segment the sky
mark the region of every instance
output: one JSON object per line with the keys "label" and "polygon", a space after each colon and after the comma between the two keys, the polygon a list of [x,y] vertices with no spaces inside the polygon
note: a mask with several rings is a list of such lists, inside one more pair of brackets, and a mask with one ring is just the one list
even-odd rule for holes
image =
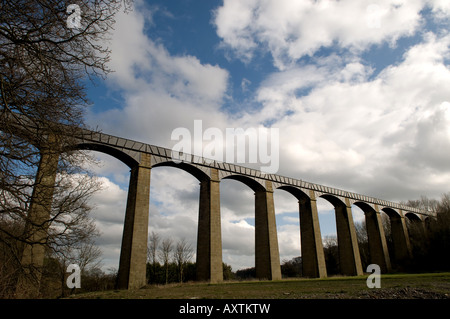
{"label": "sky", "polygon": [[[88,98],[93,102],[86,114],[86,124],[108,134],[169,148],[175,145],[171,132],[180,127],[194,132],[194,120],[201,120],[203,128],[216,128],[225,133],[227,128],[278,128],[279,174],[396,202],[417,199],[422,195],[437,198],[450,191],[450,0],[298,0],[169,0],[149,1],[135,0],[133,12],[119,13],[108,45],[111,50],[110,68],[114,70],[107,78],[88,85]],[[180,168],[152,168],[150,200],[149,232],[157,232],[161,238],[186,239],[196,248],[199,187],[198,180]],[[103,189],[92,198],[93,216],[102,235],[96,240],[103,253],[103,268],[118,268],[118,264],[130,169],[118,159],[96,152],[101,164],[93,169],[102,181]],[[254,198],[252,190],[238,181],[224,180],[220,184],[223,260],[235,270],[254,266]],[[274,193],[280,260],[288,260],[301,254],[297,199],[286,192],[277,189]],[[333,206],[320,197],[318,205],[322,237],[336,234]],[[365,215],[353,206],[353,221],[361,222]]]}

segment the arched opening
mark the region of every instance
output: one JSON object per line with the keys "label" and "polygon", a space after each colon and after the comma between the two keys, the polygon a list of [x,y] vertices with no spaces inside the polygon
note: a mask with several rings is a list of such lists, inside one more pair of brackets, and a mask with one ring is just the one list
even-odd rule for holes
{"label": "arched opening", "polygon": [[[338,258],[336,269],[326,269],[330,273],[337,272],[344,275],[362,275],[362,270],[361,261],[352,214],[351,207],[348,207],[344,201],[334,195],[326,194],[319,196],[326,200],[334,206],[335,224],[336,225]],[[327,244],[323,246],[326,251],[328,243]],[[335,258],[335,254],[330,256]],[[331,266],[330,261],[327,265]],[[324,257],[327,258],[327,253]]]}
{"label": "arched opening", "polygon": [[396,219],[398,215],[395,211],[387,209],[381,209],[380,212],[383,226],[390,256],[391,256],[391,259],[394,259],[394,246],[392,232],[391,218],[392,216],[395,220]]}
{"label": "arched opening", "polygon": [[113,147],[94,143],[83,143],[76,145],[71,145],[71,148],[66,150],[68,152],[75,150],[85,150],[99,161],[99,165],[90,166],[89,170],[93,172],[100,180],[103,188],[93,196],[91,201],[95,207],[91,214],[101,234],[96,243],[102,253],[102,270],[106,273],[117,273],[119,268],[119,263],[123,238],[124,223],[130,179],[130,168],[137,166],[138,162],[127,154]]}
{"label": "arched opening", "polygon": [[188,173],[194,177],[200,182],[204,181],[209,179],[209,176],[204,172],[198,168],[194,166],[187,163],[181,162],[183,163],[175,163],[171,161],[166,161],[168,162],[163,162],[153,165],[152,168],[161,167],[171,167],[179,169]]}
{"label": "arched opening", "polygon": [[426,226],[424,221],[416,214],[412,212],[408,212],[404,214],[409,237],[410,241],[412,255],[419,261],[424,260],[421,257],[426,255],[427,246],[426,231]]}
{"label": "arched opening", "polygon": [[127,197],[130,175],[130,169],[126,164],[116,158],[112,158],[109,154],[95,152],[93,155],[100,164],[89,168],[95,174],[102,184],[102,188],[91,197],[94,208],[91,214],[95,221],[96,226],[100,231],[100,235],[95,242],[102,252],[102,263],[101,268],[104,273],[117,273],[119,265],[120,250],[122,241],[124,218],[126,209]]}
{"label": "arched opening", "polygon": [[70,152],[76,150],[84,150],[97,161],[99,165],[89,165],[88,170],[92,172],[101,183],[101,189],[95,193],[90,200],[94,208],[91,213],[97,228],[100,232],[100,236],[95,241],[96,246],[100,249],[102,262],[101,269],[104,273],[117,274],[119,267],[121,250],[123,238],[124,223],[130,179],[130,168],[134,167],[138,165],[137,161],[130,156],[112,147],[93,143],[82,143],[84,144],[72,145],[66,152]]}
{"label": "arched opening", "polygon": [[411,212],[407,212],[405,215],[405,219],[408,230],[408,233],[410,237],[410,240],[415,242],[417,244],[425,239],[425,228],[424,223],[420,217],[416,214]]}
{"label": "arched opening", "polygon": [[411,256],[411,249],[409,237],[407,228],[406,223],[403,217],[394,209],[389,207],[385,207],[381,209],[388,217],[389,222],[386,228],[387,228],[386,235],[388,247],[391,246],[390,253],[391,263],[393,269],[400,267],[402,263],[408,260]]}
{"label": "arched opening", "polygon": [[324,254],[325,260],[326,265],[327,275],[330,276],[336,275],[341,273],[340,268],[340,261],[338,247],[338,243],[336,223],[335,210],[334,206],[329,201],[322,197],[317,197],[317,204],[318,216],[323,245]]}
{"label": "arched opening", "polygon": [[254,191],[243,183],[234,179],[226,178],[221,180],[220,185],[220,199],[222,222],[222,246],[223,262],[232,267],[232,271],[242,278],[255,278],[255,226],[254,203]]}
{"label": "arched opening", "polygon": [[255,278],[272,280],[281,279],[281,274],[278,241],[276,229],[276,225],[272,186],[270,181],[264,181],[265,187],[256,180],[246,176],[238,175],[231,175],[224,178],[237,180],[243,183],[249,187],[254,191],[255,199],[254,203],[255,211],[254,215],[255,243]]}
{"label": "arched opening", "polygon": [[367,203],[361,202],[355,202],[352,208],[355,216],[363,214],[361,223],[357,221],[361,219],[361,217],[354,217],[355,221],[355,227],[360,251],[361,261],[363,269],[367,269],[368,264],[375,264],[379,265],[383,273],[389,272],[391,270],[391,266],[387,243],[386,244],[385,228],[384,228],[381,214],[375,210],[376,209]]}
{"label": "arched opening", "polygon": [[[371,260],[369,242],[369,236],[367,228],[368,226],[366,210],[364,210],[364,205],[360,205],[361,202],[357,202],[351,205],[351,209],[358,245],[361,261],[361,263],[363,270],[367,269],[367,266],[372,263]],[[370,206],[366,204],[368,206],[371,208]]]}
{"label": "arched opening", "polygon": [[[197,276],[196,270],[198,237],[199,209],[199,203],[200,185],[197,177],[180,167],[169,165],[155,165],[152,169],[151,175],[149,221],[149,242],[148,253],[150,254],[156,248],[156,261],[149,255],[148,262],[152,263],[147,270],[150,283],[161,284],[175,282],[196,280]],[[182,269],[173,257],[176,252],[179,256],[179,262],[186,262]]]}
{"label": "arched opening", "polygon": [[393,263],[395,263],[394,258],[394,248],[392,236],[391,223],[389,215],[383,210],[380,210],[380,214],[382,226],[384,233],[385,238],[389,256],[390,258],[391,263],[391,267],[394,267]]}
{"label": "arched opening", "polygon": [[[81,143],[71,147],[73,149],[81,150],[85,150],[96,151],[102,153],[107,154],[117,159],[125,164],[130,168],[134,167],[139,164],[136,160],[129,155],[123,152],[116,148],[101,144],[91,143]],[[68,152],[72,149],[67,149]]]}
{"label": "arched opening", "polygon": [[297,188],[289,186],[282,186],[274,190],[274,197],[278,239],[279,243],[280,255],[281,269],[283,277],[299,277],[303,276],[303,252],[301,244],[300,218],[299,209],[300,202],[309,198],[304,192]]}

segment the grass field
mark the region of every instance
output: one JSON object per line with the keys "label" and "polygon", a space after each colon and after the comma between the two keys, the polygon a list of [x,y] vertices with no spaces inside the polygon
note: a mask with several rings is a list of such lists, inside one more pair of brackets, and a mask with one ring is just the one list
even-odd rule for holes
{"label": "grass field", "polygon": [[426,274],[397,274],[381,275],[381,288],[368,288],[366,283],[368,276],[348,277],[334,277],[323,279],[289,279],[277,281],[256,281],[226,282],[218,284],[200,283],[196,282],[180,284],[171,284],[163,286],[150,285],[141,289],[133,290],[116,290],[79,294],[74,294],[69,298],[82,299],[356,299],[413,299],[417,298],[426,299],[450,299],[450,273],[430,273]]}

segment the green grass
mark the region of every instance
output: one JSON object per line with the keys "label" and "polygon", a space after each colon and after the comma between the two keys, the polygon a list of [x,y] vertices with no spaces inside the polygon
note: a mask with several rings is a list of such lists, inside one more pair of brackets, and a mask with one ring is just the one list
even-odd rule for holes
{"label": "green grass", "polygon": [[277,281],[256,281],[226,282],[218,284],[200,283],[196,282],[180,284],[171,284],[164,286],[150,285],[141,289],[131,290],[115,290],[71,295],[70,298],[97,299],[325,299],[336,298],[340,299],[361,298],[381,298],[385,299],[406,298],[450,298],[450,273],[429,273],[425,274],[390,274],[381,276],[381,288],[368,289],[366,282],[368,276],[348,277],[333,277],[322,279],[289,279]]}

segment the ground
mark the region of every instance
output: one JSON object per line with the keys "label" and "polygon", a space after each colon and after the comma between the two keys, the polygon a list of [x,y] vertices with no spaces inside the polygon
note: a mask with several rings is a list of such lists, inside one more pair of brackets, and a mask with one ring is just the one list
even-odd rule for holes
{"label": "ground", "polygon": [[368,288],[367,283],[368,276],[348,277],[334,277],[323,279],[289,279],[277,281],[258,281],[226,282],[218,284],[200,283],[195,282],[182,284],[156,285],[149,285],[143,288],[134,290],[115,290],[78,294],[74,294],[69,298],[82,299],[418,299],[450,299],[450,273],[431,273],[427,274],[403,274],[381,275],[380,288]]}

